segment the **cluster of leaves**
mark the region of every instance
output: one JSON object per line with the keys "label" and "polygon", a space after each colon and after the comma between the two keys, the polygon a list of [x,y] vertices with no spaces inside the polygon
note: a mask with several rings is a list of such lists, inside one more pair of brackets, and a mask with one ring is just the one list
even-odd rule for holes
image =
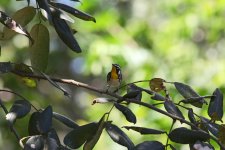
{"label": "cluster of leaves", "polygon": [[[37,9],[32,6],[29,6],[29,0],[28,2],[28,6],[21,9],[15,12],[11,17],[4,12],[0,11],[0,22],[6,27],[4,27],[0,37],[0,40],[8,40],[12,38],[17,33],[27,36],[29,39],[31,44],[30,45],[31,62],[33,67],[37,68],[42,71],[46,69],[48,62],[50,39],[48,28],[43,24],[41,24],[41,20],[47,21],[53,26],[59,37],[70,49],[80,54],[81,49],[73,34],[77,32],[73,28],[72,30],[66,21],[73,23],[75,21],[70,16],[65,13],[66,12],[76,17],[86,21],[91,21],[96,22],[95,18],[77,9],[67,5],[60,3],[50,1],[46,0],[36,0],[37,5]],[[39,23],[35,24],[29,33],[24,27],[31,22],[37,13],[41,16]],[[80,1],[75,1],[78,2]]]}

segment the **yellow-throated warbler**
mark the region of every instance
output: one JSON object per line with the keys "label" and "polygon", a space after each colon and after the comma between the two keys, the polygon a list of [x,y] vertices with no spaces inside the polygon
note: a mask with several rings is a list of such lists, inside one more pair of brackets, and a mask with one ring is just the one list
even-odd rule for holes
{"label": "yellow-throated warbler", "polygon": [[112,68],[110,72],[107,74],[107,78],[108,88],[113,87],[113,88],[117,88],[121,85],[122,79],[122,74],[120,66],[117,64],[112,64]]}

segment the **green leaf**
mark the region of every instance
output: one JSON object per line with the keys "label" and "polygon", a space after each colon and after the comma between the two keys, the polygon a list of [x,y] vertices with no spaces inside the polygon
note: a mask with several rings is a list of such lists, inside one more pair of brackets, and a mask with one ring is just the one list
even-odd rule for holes
{"label": "green leaf", "polygon": [[52,107],[50,106],[49,105],[46,109],[41,112],[40,113],[38,117],[37,124],[37,125],[39,132],[43,134],[49,132],[52,127],[52,115],[53,117]]}
{"label": "green leaf", "polygon": [[114,104],[117,109],[123,113],[123,114],[126,118],[126,120],[135,124],[137,120],[136,121],[136,117],[133,113],[129,108],[124,106],[117,103]]}
{"label": "green leaf", "polygon": [[64,4],[60,3],[53,3],[53,2],[50,4],[65,11],[71,14],[80,19],[87,21],[91,21],[96,22],[95,18],[88,14],[81,11],[79,11],[79,10]]}
{"label": "green leaf", "polygon": [[130,97],[127,95],[132,95],[131,93],[135,94],[132,96],[131,96],[132,98],[131,97],[132,100],[141,101],[142,97],[142,91],[139,87],[132,83],[133,84],[129,84],[127,87],[127,92],[126,96]]}
{"label": "green leaf", "polygon": [[194,97],[196,97],[194,98],[201,96],[199,95],[188,85],[182,83],[176,82],[174,82],[174,84],[177,90],[184,98],[189,99],[191,105],[196,106],[194,107],[202,108],[203,103],[205,103],[205,102],[204,98],[201,98],[197,101],[191,102],[191,98]]}
{"label": "green leaf", "polygon": [[157,141],[145,141],[135,146],[135,150],[165,150],[165,146],[161,143]]}
{"label": "green leaf", "polygon": [[69,118],[61,114],[54,112],[53,113],[53,117],[64,124],[65,125],[71,128],[75,128],[74,129],[80,126],[78,125],[73,121]]}
{"label": "green leaf", "polygon": [[168,100],[167,99],[164,103],[164,106],[167,112],[178,117],[182,119],[185,119],[182,113],[178,108],[172,101]]}
{"label": "green leaf", "polygon": [[25,64],[21,63],[19,64],[14,64],[12,72],[18,74],[22,76],[25,75],[23,76],[29,75],[33,75],[34,74],[32,69],[28,66]]}
{"label": "green leaf", "polygon": [[79,45],[74,37],[72,32],[69,26],[66,22],[65,20],[61,19],[58,12],[56,11],[52,11],[52,15],[53,15],[52,19],[53,25],[60,39],[72,50],[78,53],[82,52],[81,51],[81,49]]}
{"label": "green leaf", "polygon": [[208,114],[211,118],[211,119],[215,121],[217,120],[222,121],[223,113],[223,94],[218,88],[213,92],[213,96],[211,98],[208,109]]}
{"label": "green leaf", "polygon": [[194,116],[194,114],[193,109],[189,109],[188,112],[188,117],[191,122],[191,123],[196,124],[197,121],[196,120]]}
{"label": "green leaf", "polygon": [[165,131],[153,129],[143,127],[129,126],[124,126],[122,127],[128,129],[126,130],[130,130],[130,129],[135,131],[139,132],[139,133],[144,135],[145,134],[162,134],[167,133]]}
{"label": "green leaf", "polygon": [[17,102],[16,100],[10,109],[9,113],[6,115],[6,119],[12,123],[15,122],[16,119],[18,118],[22,118],[28,114],[30,112],[31,108],[31,104],[26,100],[17,100]]}
{"label": "green leaf", "polygon": [[13,67],[11,63],[9,62],[0,62],[0,74],[7,73],[13,70]]}
{"label": "green leaf", "polygon": [[101,135],[103,130],[105,127],[105,115],[103,115],[103,116],[100,120],[98,124],[98,129],[94,136],[92,138],[88,139],[84,145],[83,149],[86,150],[92,150],[98,141]]}
{"label": "green leaf", "polygon": [[29,121],[28,130],[29,135],[36,135],[40,134],[39,130],[37,126],[38,120],[40,113],[41,112],[36,112],[32,113],[32,114]]}
{"label": "green leaf", "polygon": [[[34,17],[36,13],[36,11],[34,7],[28,6],[29,7],[25,7],[19,10],[12,15],[11,22],[9,19],[8,21],[6,20],[3,22],[7,22],[8,25],[13,24],[11,23],[15,24],[12,26],[7,26],[3,28],[3,37],[0,37],[3,40],[8,40],[12,38],[12,37],[16,35],[16,32],[26,35],[32,41],[31,37],[30,37],[28,32],[24,29],[22,28],[25,26],[30,22],[31,22]],[[12,31],[13,30],[15,31]]]}
{"label": "green leaf", "polygon": [[82,145],[89,139],[93,137],[97,131],[98,129],[98,124],[93,122],[94,123],[91,123],[81,126],[78,127],[73,130],[66,135],[63,141],[65,145],[73,149],[79,148]]}
{"label": "green leaf", "polygon": [[30,56],[32,67],[33,67],[43,72],[46,70],[48,64],[49,48],[50,43],[49,36],[49,32],[47,28],[43,25],[41,24],[37,24],[32,27],[30,34],[34,41],[34,43],[30,48]]}
{"label": "green leaf", "polygon": [[35,1],[39,4],[38,5],[40,8],[42,15],[50,21],[48,22],[52,22],[52,16],[48,1],[49,0],[37,0]]}
{"label": "green leaf", "polygon": [[218,136],[220,125],[219,125],[215,123],[214,123],[208,119],[203,117],[200,117],[201,121],[207,128],[214,136],[218,137]]}
{"label": "green leaf", "polygon": [[168,136],[169,136],[169,139],[174,142],[184,144],[192,144],[199,140],[200,141],[205,141],[209,139],[210,137],[211,136],[207,133],[199,130],[198,131],[196,130],[192,130],[182,127],[181,128],[177,128],[171,131]]}
{"label": "green leaf", "polygon": [[134,149],[134,145],[133,143],[125,133],[119,128],[117,126],[110,123],[106,123],[106,130],[109,135],[113,141],[119,144],[128,148],[128,150],[130,150]]}

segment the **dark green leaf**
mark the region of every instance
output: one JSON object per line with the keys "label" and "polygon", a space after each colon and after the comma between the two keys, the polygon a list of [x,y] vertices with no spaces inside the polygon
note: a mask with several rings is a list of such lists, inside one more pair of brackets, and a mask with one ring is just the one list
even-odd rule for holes
{"label": "dark green leaf", "polygon": [[130,109],[120,104],[116,103],[114,104],[117,109],[123,113],[123,114],[126,118],[126,120],[135,124],[136,122],[136,117]]}
{"label": "dark green leaf", "polygon": [[154,95],[150,97],[154,100],[163,101],[164,101],[167,99],[163,96],[157,93],[154,93]]}
{"label": "dark green leaf", "polygon": [[182,113],[178,108],[172,101],[167,100],[164,102],[164,106],[167,112],[178,117],[182,119],[184,119],[184,117]]}
{"label": "dark green leaf", "polygon": [[135,150],[165,150],[165,146],[161,143],[157,141],[145,141],[135,146]]}
{"label": "dark green leaf", "polygon": [[14,103],[10,109],[9,113],[6,115],[6,119],[12,123],[18,118],[21,118],[25,116],[29,113],[31,108],[31,104],[26,100],[18,100],[14,102]]}
{"label": "dark green leaf", "polygon": [[200,141],[205,141],[209,139],[210,137],[211,136],[207,133],[202,131],[192,130],[182,127],[181,128],[177,128],[171,131],[168,136],[169,136],[170,140],[177,143],[186,144],[192,144],[199,140]]}
{"label": "dark green leaf", "polygon": [[60,146],[60,140],[58,136],[56,131],[54,130],[56,129],[51,129],[48,133],[47,137],[53,139],[54,139],[58,146],[59,144]]}
{"label": "dark green leaf", "polygon": [[223,116],[223,94],[218,88],[213,92],[213,96],[211,98],[208,109],[208,114],[211,118],[213,120],[217,120],[221,121]]}
{"label": "dark green leaf", "polygon": [[35,135],[37,136],[33,136],[28,139],[24,147],[24,150],[40,150],[44,148],[44,138],[40,135]]}
{"label": "dark green leaf", "polygon": [[79,9],[76,9],[67,5],[60,3],[51,3],[52,5],[65,11],[75,16],[76,17],[86,21],[91,21],[96,22],[95,18],[90,15],[78,10]]}
{"label": "dark green leaf", "polygon": [[34,43],[30,48],[30,56],[32,67],[39,70],[43,72],[46,70],[48,63],[49,49],[50,41],[49,32],[47,28],[43,25],[41,24],[37,24],[32,27],[30,34],[34,41]]}
{"label": "dark green leaf", "polygon": [[128,131],[129,129],[139,132],[141,134],[162,134],[167,133],[165,131],[153,129],[141,127],[131,126],[124,126],[124,129],[125,127]]}
{"label": "dark green leaf", "polygon": [[127,95],[129,93],[138,92],[137,96],[135,93],[136,96],[135,96],[130,99],[134,100],[141,101],[142,97],[142,91],[139,87],[134,84],[129,84],[127,87]]}
{"label": "dark green leaf", "polygon": [[[174,84],[178,92],[185,98],[190,100],[191,102],[191,99],[189,98],[196,97],[194,98],[201,96],[199,95],[188,85],[182,83],[176,82],[174,82]],[[191,103],[192,105],[197,107],[202,108],[203,103],[205,103],[205,100],[202,98],[200,99],[196,102]]]}
{"label": "dark green leaf", "polygon": [[50,130],[52,126],[52,115],[53,117],[52,107],[50,106],[49,105],[46,109],[41,112],[38,118],[37,125],[38,129],[40,133],[47,133],[49,130],[50,132]]}
{"label": "dark green leaf", "polygon": [[171,150],[176,150],[176,148],[172,145],[170,143],[169,147],[170,145]]}
{"label": "dark green leaf", "polygon": [[44,150],[59,150],[59,146],[56,140],[52,138],[46,138],[45,141]]}
{"label": "dark green leaf", "polygon": [[103,115],[103,116],[100,120],[98,124],[98,129],[94,136],[92,138],[88,139],[84,145],[83,150],[92,150],[98,141],[101,135],[103,130],[105,127],[105,115]]}
{"label": "dark green leaf", "polygon": [[11,63],[9,62],[0,62],[0,74],[7,73],[11,71],[12,71],[13,68]]}
{"label": "dark green leaf", "polygon": [[134,99],[140,94],[140,91],[136,90],[134,91],[130,91],[132,92],[126,93],[123,97],[123,98]]}
{"label": "dark green leaf", "polygon": [[29,135],[36,135],[40,134],[39,130],[37,126],[39,117],[40,116],[40,112],[36,112],[32,113],[32,114],[29,121],[28,129]]}
{"label": "dark green leaf", "polygon": [[36,0],[38,4],[39,8],[40,7],[42,15],[50,21],[48,22],[52,22],[52,16],[48,1],[49,0]]}
{"label": "dark green leaf", "polygon": [[74,121],[67,117],[61,114],[54,112],[53,113],[53,117],[67,126],[71,128],[75,128],[74,129],[78,127],[80,126],[78,125],[74,122]]}
{"label": "dark green leaf", "polygon": [[51,130],[52,126],[52,115],[53,115],[52,111],[52,107],[50,106],[49,105],[46,109],[41,112],[34,112],[31,116],[30,120],[29,121],[28,132],[29,130],[29,135],[45,134],[47,133]]}
{"label": "dark green leaf", "polygon": [[33,75],[33,70],[30,70],[32,69],[28,66],[22,63],[18,64],[14,64],[14,66],[12,72],[18,74],[22,76],[25,75],[23,76],[29,75]]}
{"label": "dark green leaf", "polygon": [[74,37],[72,32],[70,28],[66,22],[65,20],[61,19],[60,18],[59,14],[56,9],[56,11],[52,11],[53,18],[52,19],[54,27],[58,35],[65,44],[72,50],[78,53],[82,52],[81,51],[81,49],[79,45]]}
{"label": "dark green leaf", "polygon": [[66,135],[64,139],[64,144],[69,147],[73,149],[79,148],[82,145],[89,139],[90,139],[94,136],[98,129],[98,123],[91,123],[81,126],[78,127],[73,130]]}
{"label": "dark green leaf", "polygon": [[202,122],[207,128],[214,136],[218,137],[218,136],[220,125],[219,125],[215,123],[214,123],[208,119],[203,117],[200,117],[200,118]]}
{"label": "dark green leaf", "polygon": [[134,145],[132,141],[129,138],[121,129],[114,125],[110,123],[107,123],[106,126],[106,130],[109,135],[113,141],[128,148],[128,150],[130,150],[134,149]]}
{"label": "dark green leaf", "polygon": [[194,116],[193,109],[189,109],[188,112],[188,117],[191,122],[192,123],[196,124],[196,120]]}

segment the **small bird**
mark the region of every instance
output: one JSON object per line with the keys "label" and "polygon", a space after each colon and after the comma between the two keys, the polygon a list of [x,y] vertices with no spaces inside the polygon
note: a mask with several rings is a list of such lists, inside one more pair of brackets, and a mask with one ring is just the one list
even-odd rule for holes
{"label": "small bird", "polygon": [[122,74],[120,66],[117,64],[112,64],[112,68],[110,72],[107,74],[107,79],[108,87],[107,91],[110,87],[117,88],[118,91],[118,87],[121,85],[122,79]]}

